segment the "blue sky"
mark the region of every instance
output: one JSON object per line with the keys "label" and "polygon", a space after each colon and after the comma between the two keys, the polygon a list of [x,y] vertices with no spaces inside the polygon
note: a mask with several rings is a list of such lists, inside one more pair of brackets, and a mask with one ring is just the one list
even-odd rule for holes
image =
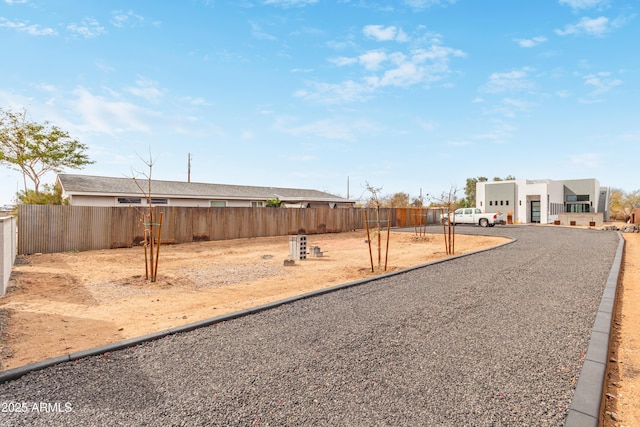
{"label": "blue sky", "polygon": [[[365,191],[365,183],[382,188],[382,195],[398,192],[436,196],[452,188],[464,189],[466,178],[479,176],[536,179],[597,178],[602,185],[632,191],[640,188],[638,173],[640,146],[640,4],[634,0],[374,0],[282,0],[88,1],[0,0],[0,108],[27,109],[32,120],[53,122],[90,147],[87,153],[96,163],[76,173],[122,177],[148,171],[142,159],[154,158],[153,178],[187,181],[188,152],[192,157],[191,181],[318,189],[358,199]],[[17,187],[22,188],[21,174],[0,167],[0,205],[11,202]]]}

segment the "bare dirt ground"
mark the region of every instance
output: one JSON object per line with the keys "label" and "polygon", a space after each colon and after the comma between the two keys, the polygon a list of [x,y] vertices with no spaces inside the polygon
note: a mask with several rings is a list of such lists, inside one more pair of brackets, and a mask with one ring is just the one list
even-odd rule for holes
{"label": "bare dirt ground", "polygon": [[[372,272],[366,231],[356,232],[307,236],[307,249],[318,245],[324,256],[295,261],[294,266],[284,266],[284,260],[289,258],[289,236],[209,242],[201,242],[161,247],[157,282],[151,283],[145,279],[144,251],[142,247],[123,249],[21,256],[16,260],[6,297],[0,298],[0,312],[5,312],[0,343],[0,368],[6,369],[170,328],[364,278],[384,274],[386,232],[381,233],[381,269],[378,268],[377,238],[372,236],[372,253],[376,272]],[[389,239],[388,272],[446,257],[443,236],[392,232]],[[459,254],[503,243],[504,238],[455,235],[455,253]]]}
{"label": "bare dirt ground", "polygon": [[640,272],[640,233],[626,233],[622,235],[625,240],[625,250],[623,262],[622,278],[618,285],[618,303],[613,323],[614,331],[611,338],[611,347],[605,394],[605,411],[602,423],[604,427],[633,426],[640,426]]}

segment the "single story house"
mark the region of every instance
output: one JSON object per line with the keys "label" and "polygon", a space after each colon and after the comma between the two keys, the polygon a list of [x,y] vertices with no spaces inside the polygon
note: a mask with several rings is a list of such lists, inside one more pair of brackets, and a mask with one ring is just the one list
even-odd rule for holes
{"label": "single story house", "polygon": [[[151,180],[151,205],[163,205],[185,207],[265,207],[268,200],[278,199],[284,207],[299,208],[340,208],[353,207],[355,202],[326,192],[304,189],[233,185],[157,180]],[[81,206],[146,206],[149,192],[149,181],[145,178],[108,177],[71,174],[59,174],[55,182],[62,188],[62,197],[68,200],[70,205]]]}
{"label": "single story house", "polygon": [[609,220],[609,204],[610,192],[608,187],[601,187],[597,179],[557,180],[529,180],[522,179],[516,180],[478,182],[476,186],[476,205],[484,211],[489,212],[501,212],[506,215],[510,212],[515,223],[537,223],[548,224],[560,221],[581,219],[581,222],[589,223],[594,222],[601,223]]}

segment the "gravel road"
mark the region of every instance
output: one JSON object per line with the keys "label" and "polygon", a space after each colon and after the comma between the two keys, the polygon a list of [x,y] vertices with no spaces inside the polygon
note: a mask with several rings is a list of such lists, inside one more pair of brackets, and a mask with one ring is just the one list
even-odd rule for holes
{"label": "gravel road", "polygon": [[457,227],[458,232],[509,236],[517,239],[514,243],[483,253],[463,257],[293,303],[270,310],[111,353],[57,365],[0,385],[0,426],[95,426],[128,425],[242,426],[259,425],[284,426],[405,426],[562,425],[581,369],[598,306],[618,243],[617,233],[584,229],[518,225],[489,228]]}

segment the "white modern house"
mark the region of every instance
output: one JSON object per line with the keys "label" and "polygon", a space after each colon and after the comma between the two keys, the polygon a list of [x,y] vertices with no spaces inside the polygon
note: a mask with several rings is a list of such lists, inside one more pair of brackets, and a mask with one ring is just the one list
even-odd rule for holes
{"label": "white modern house", "polygon": [[[335,195],[317,190],[201,183],[174,181],[152,180],[150,193],[152,205],[160,205],[186,207],[265,207],[268,200],[279,200],[284,207],[297,208],[338,208],[353,207],[355,202]],[[149,181],[145,178],[139,179],[68,174],[58,174],[56,184],[62,188],[62,197],[68,200],[70,205],[81,206],[146,206],[149,189]]]}
{"label": "white modern house", "polygon": [[600,186],[599,182],[595,179],[559,180],[530,180],[523,179],[516,180],[485,182],[478,182],[476,186],[476,205],[484,211],[489,212],[501,212],[505,214],[511,212],[514,223],[533,223],[550,224],[557,221],[568,222],[581,222],[601,224],[609,219],[609,188]]}

